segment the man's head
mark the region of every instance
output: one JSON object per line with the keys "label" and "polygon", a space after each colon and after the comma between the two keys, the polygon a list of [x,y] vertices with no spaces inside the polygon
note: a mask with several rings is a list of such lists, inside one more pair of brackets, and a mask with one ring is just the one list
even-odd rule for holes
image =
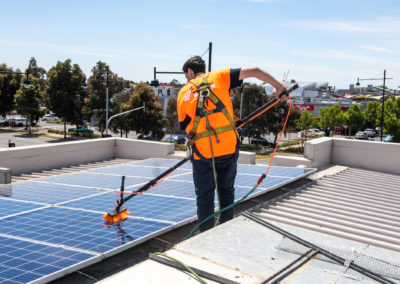
{"label": "man's head", "polygon": [[206,66],[204,60],[199,56],[194,56],[186,61],[183,66],[182,69],[187,79],[190,80],[194,78],[196,74],[201,73],[205,73]]}

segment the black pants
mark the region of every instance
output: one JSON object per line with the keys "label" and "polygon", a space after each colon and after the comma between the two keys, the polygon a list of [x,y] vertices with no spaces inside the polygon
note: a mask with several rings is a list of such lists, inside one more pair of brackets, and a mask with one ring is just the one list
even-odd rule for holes
{"label": "black pants", "polygon": [[[196,189],[197,201],[197,212],[199,223],[214,213],[214,209],[215,205],[214,201],[215,193],[215,184],[214,180],[212,160],[196,160],[192,159],[193,171],[193,177]],[[217,157],[215,160],[215,164],[217,176],[218,190],[220,201],[220,205],[221,209],[231,205],[234,201],[234,183],[237,172],[237,167],[238,151],[234,154],[222,157]],[[233,218],[233,208],[232,208],[222,213],[219,220],[221,224]],[[216,218],[210,218],[209,220],[200,225],[199,229],[202,232],[213,227]]]}

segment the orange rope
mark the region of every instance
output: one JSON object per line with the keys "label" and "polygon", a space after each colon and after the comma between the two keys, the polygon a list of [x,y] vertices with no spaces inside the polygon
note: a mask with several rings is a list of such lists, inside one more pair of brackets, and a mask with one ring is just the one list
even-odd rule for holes
{"label": "orange rope", "polygon": [[285,122],[282,130],[277,143],[274,150],[272,155],[266,172],[265,174],[266,176],[270,168],[274,157],[278,146],[280,142],[282,136],[286,127],[287,121],[288,121],[291,110],[292,101],[290,96],[288,96],[290,102],[289,107],[289,108]]}
{"label": "orange rope", "polygon": [[[278,103],[280,102],[278,101],[276,101],[276,102],[272,104],[272,105],[265,109],[255,116],[248,120],[251,121],[265,112],[274,106]],[[248,123],[247,121],[246,123],[242,123],[242,124],[236,127],[236,128],[240,128],[247,123]]]}

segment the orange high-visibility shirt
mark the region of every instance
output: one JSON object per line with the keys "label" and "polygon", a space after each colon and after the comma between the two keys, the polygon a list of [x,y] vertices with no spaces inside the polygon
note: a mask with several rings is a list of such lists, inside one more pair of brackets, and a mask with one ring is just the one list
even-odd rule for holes
{"label": "orange high-visibility shirt", "polygon": [[[208,82],[211,90],[225,106],[229,114],[233,119],[233,108],[230,96],[230,88],[233,88],[242,83],[238,80],[240,69],[229,69],[208,72]],[[185,128],[187,135],[192,130],[195,118],[198,95],[197,88],[195,84],[188,82],[180,91],[178,95],[177,105],[178,117],[179,121]],[[237,137],[235,131],[231,130],[216,134],[220,142],[218,144],[215,135],[211,136],[213,155],[217,157],[234,153],[237,145]],[[222,112],[217,112],[209,115],[210,126],[215,129],[232,124]],[[203,156],[208,159],[212,157],[209,136],[198,139],[193,144]],[[202,117],[197,128],[196,134],[206,132],[206,117]],[[209,110],[216,109],[215,105],[208,99]],[[234,87],[231,83],[231,74],[232,70],[235,72]],[[199,159],[198,155],[194,154],[194,159]]]}

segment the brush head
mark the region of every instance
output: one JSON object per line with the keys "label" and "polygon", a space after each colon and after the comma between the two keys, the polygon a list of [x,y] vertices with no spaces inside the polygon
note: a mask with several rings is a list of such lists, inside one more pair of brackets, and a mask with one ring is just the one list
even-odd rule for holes
{"label": "brush head", "polygon": [[104,219],[106,222],[107,223],[114,224],[123,221],[127,219],[127,216],[131,213],[125,208],[120,208],[117,212],[115,209],[111,212],[107,213],[104,214]]}

